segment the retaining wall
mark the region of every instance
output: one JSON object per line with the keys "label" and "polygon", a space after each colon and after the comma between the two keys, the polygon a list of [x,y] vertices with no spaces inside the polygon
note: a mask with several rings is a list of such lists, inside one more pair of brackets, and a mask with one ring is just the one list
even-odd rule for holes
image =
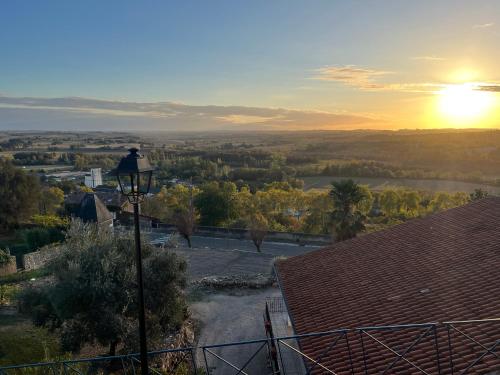
{"label": "retaining wall", "polygon": [[55,246],[50,246],[50,245],[41,248],[37,251],[23,255],[22,262],[25,270],[31,270],[41,268],[47,264],[53,259],[60,254],[61,251],[59,247]]}
{"label": "retaining wall", "polygon": [[[265,241],[284,242],[314,245],[327,245],[332,243],[332,237],[329,235],[316,235],[304,233],[292,232],[283,232],[269,231],[265,237]],[[238,239],[249,239],[250,237],[248,229],[236,228],[226,228],[216,227],[200,226],[196,228],[195,235],[209,237],[231,238]],[[177,231],[175,225],[161,223],[156,225],[156,228],[151,229],[154,231],[163,232]]]}

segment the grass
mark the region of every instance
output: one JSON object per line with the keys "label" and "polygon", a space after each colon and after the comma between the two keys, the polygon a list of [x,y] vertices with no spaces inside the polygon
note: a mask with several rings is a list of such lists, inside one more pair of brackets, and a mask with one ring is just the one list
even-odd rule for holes
{"label": "grass", "polygon": [[34,278],[36,279],[44,277],[51,273],[45,268],[41,268],[39,269],[27,271],[23,271],[8,275],[0,277],[0,285],[5,284],[11,284],[29,280]]}
{"label": "grass", "polygon": [[[60,348],[59,339],[56,334],[48,331],[47,329],[33,326],[28,318],[18,313],[11,313],[11,308],[3,308],[0,312],[0,366],[45,361],[58,357],[63,354]],[[48,270],[42,269],[21,272],[0,277],[0,305],[14,305],[16,297],[21,288],[20,282],[43,277],[49,274]]]}
{"label": "grass", "polygon": [[[0,365],[8,365],[28,363],[32,363],[42,361],[46,361],[63,354],[60,348],[58,337],[46,329],[35,327],[27,323],[21,323],[14,326],[7,326],[9,327],[0,326],[0,335],[2,338],[0,341]],[[5,318],[2,315],[2,320]]]}
{"label": "grass", "polygon": [[4,305],[8,305],[11,304],[14,300],[17,294],[20,290],[20,288],[18,285],[8,284],[0,284],[0,306]]}

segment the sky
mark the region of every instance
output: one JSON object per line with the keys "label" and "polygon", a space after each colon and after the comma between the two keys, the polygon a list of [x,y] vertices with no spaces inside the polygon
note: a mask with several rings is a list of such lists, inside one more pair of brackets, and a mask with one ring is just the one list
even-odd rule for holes
{"label": "sky", "polygon": [[241,130],[385,129],[455,127],[500,127],[500,47],[500,0],[422,0],[334,1],[257,0],[169,1],[88,0],[84,1],[50,0],[4,1],[0,14],[0,129],[83,130]]}

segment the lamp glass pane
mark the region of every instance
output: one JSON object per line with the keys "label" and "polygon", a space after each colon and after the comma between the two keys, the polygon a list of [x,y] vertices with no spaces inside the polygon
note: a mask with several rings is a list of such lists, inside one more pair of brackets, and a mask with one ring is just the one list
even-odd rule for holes
{"label": "lamp glass pane", "polygon": [[117,176],[118,180],[122,194],[129,195],[133,192],[133,187],[135,187],[134,175],[128,174],[120,174]]}
{"label": "lamp glass pane", "polygon": [[146,171],[141,173],[140,174],[140,179],[139,192],[144,195],[148,194],[149,193],[151,181],[152,171]]}

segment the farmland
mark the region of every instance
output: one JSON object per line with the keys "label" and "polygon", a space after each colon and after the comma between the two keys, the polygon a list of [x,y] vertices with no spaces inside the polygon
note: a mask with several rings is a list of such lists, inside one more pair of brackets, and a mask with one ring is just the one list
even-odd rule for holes
{"label": "farmland", "polygon": [[337,181],[348,178],[352,178],[356,182],[363,185],[368,185],[372,191],[381,191],[388,188],[407,188],[424,191],[438,192],[439,191],[452,193],[457,192],[464,192],[471,193],[476,189],[480,189],[488,192],[489,194],[496,195],[500,194],[500,188],[498,187],[485,184],[450,180],[428,179],[407,179],[364,177],[351,177],[347,176],[343,177],[313,176],[315,177],[303,177],[305,191],[313,189],[331,189],[331,181]]}

